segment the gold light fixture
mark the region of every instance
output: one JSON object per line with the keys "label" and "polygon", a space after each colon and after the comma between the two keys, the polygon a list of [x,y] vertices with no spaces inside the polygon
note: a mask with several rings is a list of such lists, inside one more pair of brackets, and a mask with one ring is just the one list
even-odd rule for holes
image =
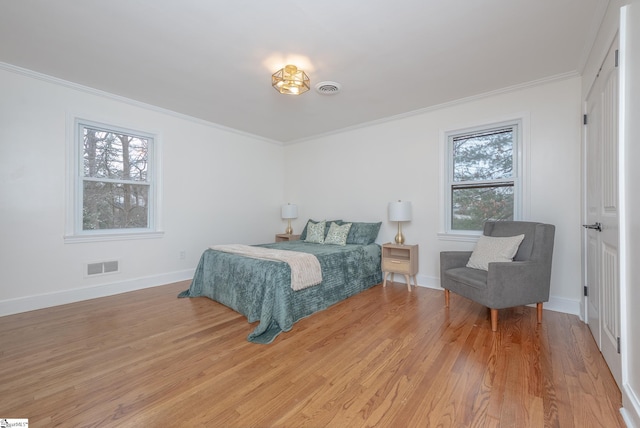
{"label": "gold light fixture", "polygon": [[299,70],[295,65],[286,65],[284,68],[279,70],[272,75],[272,86],[279,92],[283,94],[299,95],[309,90],[310,88],[310,79],[303,70]]}

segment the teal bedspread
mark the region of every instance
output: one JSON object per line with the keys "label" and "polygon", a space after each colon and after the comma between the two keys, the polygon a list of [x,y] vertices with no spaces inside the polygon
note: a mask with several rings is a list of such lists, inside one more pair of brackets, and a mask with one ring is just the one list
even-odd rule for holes
{"label": "teal bedspread", "polygon": [[322,271],[323,279],[321,284],[298,291],[291,290],[289,265],[285,262],[255,259],[228,253],[207,249],[202,255],[189,289],[181,293],[177,297],[194,297],[205,296],[225,305],[246,316],[249,322],[261,321],[248,338],[250,342],[265,344],[272,342],[281,332],[290,330],[295,322],[373,286],[381,282],[381,250],[378,244],[337,246],[306,243],[301,240],[259,245],[263,247],[305,252],[317,255]]}

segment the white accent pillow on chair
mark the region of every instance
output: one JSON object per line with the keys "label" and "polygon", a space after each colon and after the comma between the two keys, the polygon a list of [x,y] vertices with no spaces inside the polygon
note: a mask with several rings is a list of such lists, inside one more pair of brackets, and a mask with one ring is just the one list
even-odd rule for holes
{"label": "white accent pillow on chair", "polygon": [[482,235],[477,242],[466,266],[472,268],[488,271],[488,264],[492,262],[512,262],[525,235],[521,234],[513,237],[494,237]]}

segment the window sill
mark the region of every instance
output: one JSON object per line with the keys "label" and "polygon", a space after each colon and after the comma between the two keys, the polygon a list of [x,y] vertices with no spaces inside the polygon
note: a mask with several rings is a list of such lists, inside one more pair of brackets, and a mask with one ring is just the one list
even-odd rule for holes
{"label": "window sill", "polygon": [[164,237],[164,231],[152,231],[148,232],[140,232],[118,233],[96,233],[80,235],[64,235],[64,243],[67,244],[93,242],[102,242],[115,241],[128,240],[151,239],[156,239]]}
{"label": "window sill", "polygon": [[471,242],[474,243],[478,240],[482,233],[482,232],[478,231],[477,233],[469,232],[461,233],[441,232],[437,234],[438,240],[443,241]]}

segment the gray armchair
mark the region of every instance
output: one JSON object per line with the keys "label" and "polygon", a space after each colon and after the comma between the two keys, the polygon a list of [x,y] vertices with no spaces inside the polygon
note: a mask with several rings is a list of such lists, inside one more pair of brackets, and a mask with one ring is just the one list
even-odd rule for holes
{"label": "gray armchair", "polygon": [[487,271],[466,267],[472,251],[446,251],[440,253],[440,263],[441,285],[445,290],[445,307],[449,307],[450,291],[470,299],[485,306],[490,309],[492,331],[497,331],[498,317],[498,309],[537,303],[537,321],[541,324],[543,303],[549,300],[550,282],[555,226],[541,223],[514,221],[488,222],[484,223],[484,236],[505,237],[524,234],[525,236],[512,262],[489,263]]}

